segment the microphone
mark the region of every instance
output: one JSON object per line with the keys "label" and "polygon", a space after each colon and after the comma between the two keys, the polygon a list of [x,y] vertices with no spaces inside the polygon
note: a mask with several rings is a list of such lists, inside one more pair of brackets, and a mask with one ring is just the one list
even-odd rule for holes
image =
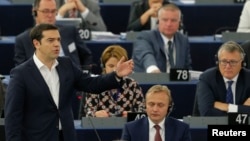
{"label": "microphone", "polygon": [[98,140],[98,141],[102,141],[93,123],[91,119],[91,117],[88,117],[90,123],[93,129]]}
{"label": "microphone", "polygon": [[214,40],[215,42],[217,35],[218,37],[218,33],[220,33],[220,35],[223,31],[226,32],[233,31],[234,29],[234,31],[238,28],[236,27],[222,26],[224,27],[220,27],[216,29],[214,33],[215,33],[214,36]]}

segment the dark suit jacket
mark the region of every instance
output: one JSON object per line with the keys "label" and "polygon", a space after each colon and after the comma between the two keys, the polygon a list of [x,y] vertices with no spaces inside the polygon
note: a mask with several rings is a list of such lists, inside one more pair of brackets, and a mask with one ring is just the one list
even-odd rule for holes
{"label": "dark suit jacket", "polygon": [[[199,112],[201,116],[226,116],[228,112],[224,112],[220,110],[214,108],[214,101],[218,101],[226,103],[226,86],[222,76],[220,72],[219,71],[218,67],[214,67],[207,70],[200,76],[199,81],[196,92],[198,108]],[[250,71],[246,69],[243,68],[240,72],[236,83],[236,103],[238,106],[238,112],[241,113],[246,113],[250,114],[250,106],[243,106],[244,101],[248,98],[250,97]]]}
{"label": "dark suit jacket", "polygon": [[[127,31],[136,31],[149,30],[151,26],[150,21],[150,19],[147,21],[145,25],[141,25],[140,20],[141,15],[146,12],[149,8],[148,0],[138,0],[140,1],[135,1],[131,4],[130,11],[129,20],[127,28]],[[167,4],[170,2],[166,1],[163,1],[163,4]]]}
{"label": "dark suit jacket", "polygon": [[[123,130],[121,139],[123,140],[130,141],[149,141],[149,124],[148,119],[149,118],[145,117],[144,118],[133,121],[126,123]],[[169,117],[167,117],[165,121],[165,141],[191,141],[191,137],[190,132],[189,125],[176,119]]]}
{"label": "dark suit jacket", "polygon": [[[69,56],[72,60],[75,63],[79,66],[81,66],[88,65],[92,63],[92,56],[91,52],[86,46],[82,39],[80,37],[78,31],[75,27],[71,26],[62,26],[58,25],[61,38],[61,42],[62,48],[65,54],[65,56]],[[15,65],[18,65],[24,62],[30,58],[34,53],[35,49],[30,38],[29,34],[31,29],[28,29],[22,33],[17,36],[16,39],[14,53],[14,59]],[[70,51],[69,46],[71,43],[75,43],[75,50]]]}
{"label": "dark suit jacket", "polygon": [[5,107],[5,127],[6,139],[9,141],[58,141],[58,132],[59,118],[62,125],[64,136],[64,141],[77,141],[73,121],[73,116],[71,102],[72,97],[74,94],[75,89],[82,91],[94,93],[100,93],[108,89],[116,88],[120,86],[115,77],[115,73],[111,73],[106,75],[95,77],[91,77],[87,74],[85,74],[76,66],[72,62],[68,57],[62,57],[58,58],[59,65],[56,68],[58,73],[60,86],[59,95],[59,109],[55,104],[49,89],[40,72],[34,62],[33,57],[24,63],[12,69],[10,76],[10,81],[7,90]]}
{"label": "dark suit jacket", "polygon": [[[163,40],[160,34],[159,30],[150,30],[146,31],[143,31],[139,33],[137,38],[134,43],[133,53],[132,56],[134,60],[135,66],[135,72],[145,72],[148,67],[152,65],[156,65],[161,71],[162,72],[166,72],[166,62],[167,62],[165,53],[164,44]],[[174,42],[176,49],[176,63],[175,68],[191,69],[191,64],[190,47],[188,39],[186,36],[178,32],[174,35]]]}

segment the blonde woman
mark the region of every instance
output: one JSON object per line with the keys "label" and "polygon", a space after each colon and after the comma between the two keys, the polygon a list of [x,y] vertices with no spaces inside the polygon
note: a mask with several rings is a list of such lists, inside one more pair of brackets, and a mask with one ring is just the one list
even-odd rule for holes
{"label": "blonde woman", "polygon": [[[119,82],[121,83],[121,87],[117,89],[108,90],[103,92],[100,94],[88,94],[86,97],[86,103],[84,107],[86,115],[86,116],[97,117],[103,117],[118,116],[127,117],[127,112],[131,111],[142,112],[144,111],[145,104],[144,103],[144,95],[143,95],[141,87],[138,85],[136,81],[131,78],[127,77],[125,77]],[[116,70],[116,66],[119,60],[124,56],[126,61],[127,59],[128,61],[127,51],[122,47],[118,45],[111,45],[106,48],[103,52],[101,58],[101,64],[103,69],[103,73],[109,73]]]}

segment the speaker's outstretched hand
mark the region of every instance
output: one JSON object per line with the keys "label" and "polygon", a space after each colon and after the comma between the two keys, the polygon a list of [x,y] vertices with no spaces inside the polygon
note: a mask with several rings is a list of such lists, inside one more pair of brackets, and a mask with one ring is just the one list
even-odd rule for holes
{"label": "speaker's outstretched hand", "polygon": [[132,59],[128,60],[129,61],[124,61],[125,59],[124,55],[119,61],[117,64],[116,70],[115,70],[118,77],[121,77],[126,76],[132,73],[134,68],[134,63]]}

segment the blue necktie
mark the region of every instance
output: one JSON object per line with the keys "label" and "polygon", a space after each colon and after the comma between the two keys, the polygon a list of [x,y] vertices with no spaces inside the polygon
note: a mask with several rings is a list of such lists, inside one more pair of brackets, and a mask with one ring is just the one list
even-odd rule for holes
{"label": "blue necktie", "polygon": [[169,40],[168,43],[168,52],[169,62],[172,69],[174,66],[173,52],[173,48],[172,41]]}
{"label": "blue necktie", "polygon": [[233,96],[232,87],[231,87],[233,83],[233,81],[227,81],[228,85],[226,98],[226,102],[229,103],[233,104]]}

